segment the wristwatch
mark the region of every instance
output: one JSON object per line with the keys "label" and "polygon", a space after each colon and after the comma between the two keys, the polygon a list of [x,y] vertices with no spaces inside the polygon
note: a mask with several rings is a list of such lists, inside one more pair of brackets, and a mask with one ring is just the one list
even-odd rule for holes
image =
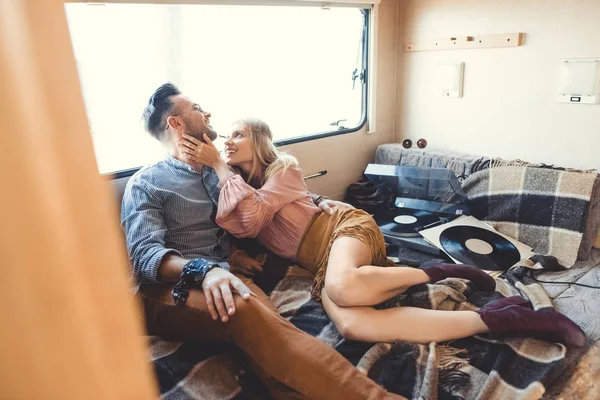
{"label": "wristwatch", "polygon": [[184,266],[180,277],[180,281],[173,287],[171,293],[175,302],[176,306],[180,307],[184,306],[189,295],[189,288],[200,287],[208,272],[212,269],[220,266],[220,265],[201,258],[189,260]]}
{"label": "wristwatch", "polygon": [[197,258],[189,261],[185,264],[181,275],[181,281],[186,284],[201,285],[207,274],[211,269],[220,267],[220,265],[206,260],[201,258]]}

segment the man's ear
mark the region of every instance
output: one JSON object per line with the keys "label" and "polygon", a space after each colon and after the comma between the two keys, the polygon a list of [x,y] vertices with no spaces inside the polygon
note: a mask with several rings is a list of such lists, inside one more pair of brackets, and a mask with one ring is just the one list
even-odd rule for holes
{"label": "man's ear", "polygon": [[178,130],[181,126],[181,122],[174,116],[169,116],[166,121],[167,122],[167,126],[173,128],[174,130]]}

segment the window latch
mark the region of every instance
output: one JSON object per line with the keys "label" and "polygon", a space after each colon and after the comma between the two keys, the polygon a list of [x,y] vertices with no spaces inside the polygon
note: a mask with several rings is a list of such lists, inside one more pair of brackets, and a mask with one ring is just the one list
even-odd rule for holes
{"label": "window latch", "polygon": [[341,119],[339,120],[334,121],[328,124],[331,126],[335,126],[339,129],[337,130],[346,129],[346,128],[343,123],[340,125],[341,122],[346,121],[348,120],[346,119]]}
{"label": "window latch", "polygon": [[357,77],[363,84],[365,80],[365,71],[364,69],[358,70],[356,67],[352,72],[352,87],[354,90]]}

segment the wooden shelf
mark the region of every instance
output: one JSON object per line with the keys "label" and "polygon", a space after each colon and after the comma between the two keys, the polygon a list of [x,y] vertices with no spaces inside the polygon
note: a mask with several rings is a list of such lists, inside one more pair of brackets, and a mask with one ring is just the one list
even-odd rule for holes
{"label": "wooden shelf", "polygon": [[420,43],[412,43],[405,45],[405,52],[442,50],[467,49],[492,48],[507,47],[516,47],[523,44],[524,33],[510,33],[508,34],[500,34],[473,36],[464,36],[452,37]]}

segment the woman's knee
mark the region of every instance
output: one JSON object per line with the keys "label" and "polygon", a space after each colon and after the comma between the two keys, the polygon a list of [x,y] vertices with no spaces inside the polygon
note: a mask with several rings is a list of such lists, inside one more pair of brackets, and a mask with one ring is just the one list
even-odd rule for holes
{"label": "woman's knee", "polygon": [[336,327],[338,331],[343,338],[347,340],[360,341],[362,336],[361,333],[361,328],[360,324],[357,319],[351,316],[347,316],[340,321],[336,323]]}
{"label": "woman's knee", "polygon": [[356,291],[352,282],[353,278],[347,275],[345,276],[334,279],[336,280],[326,281],[325,285],[325,289],[330,299],[336,304],[341,307],[346,307],[351,306],[355,304],[356,296]]}

